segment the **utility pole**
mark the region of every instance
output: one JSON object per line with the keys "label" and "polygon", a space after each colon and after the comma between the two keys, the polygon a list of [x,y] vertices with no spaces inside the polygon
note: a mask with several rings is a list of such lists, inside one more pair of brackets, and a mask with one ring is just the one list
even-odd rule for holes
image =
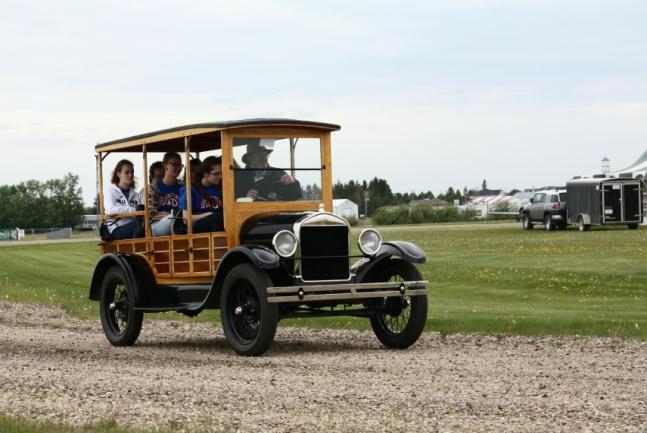
{"label": "utility pole", "polygon": [[364,191],[365,210],[365,217],[368,218],[368,209],[369,193],[367,189],[366,191]]}

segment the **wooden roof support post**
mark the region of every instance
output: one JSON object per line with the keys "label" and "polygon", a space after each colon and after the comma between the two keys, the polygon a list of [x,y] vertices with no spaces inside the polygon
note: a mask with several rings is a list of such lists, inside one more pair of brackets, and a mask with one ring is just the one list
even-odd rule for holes
{"label": "wooden roof support post", "polygon": [[100,216],[100,222],[102,222],[104,218],[105,214],[104,205],[103,182],[103,175],[102,164],[103,160],[102,153],[100,152],[96,155],[97,167],[97,171],[98,193],[98,208],[97,210]]}
{"label": "wooden roof support post", "polygon": [[322,183],[321,188],[322,193],[321,200],[324,205],[324,209],[329,212],[333,212],[332,201],[332,166],[331,162],[332,158],[331,153],[331,136],[330,132],[326,132],[321,137],[321,161],[322,165],[321,178]]}
{"label": "wooden roof support post", "polygon": [[233,151],[233,140],[228,131],[221,131],[222,169],[222,177],[221,186],[223,207],[224,226],[230,248],[238,244],[238,238],[235,223],[235,214],[237,207],[237,203],[235,203],[235,194],[234,190],[236,179],[236,171],[233,170],[234,166]]}
{"label": "wooden roof support post", "polygon": [[190,152],[190,136],[185,136],[184,139],[185,161],[186,162],[185,171],[185,186],[187,205],[187,212],[186,218],[187,228],[187,232],[190,236],[192,233],[192,204],[191,187]]}
{"label": "wooden roof support post", "polygon": [[149,208],[148,204],[148,200],[149,180],[147,174],[148,173],[147,146],[145,143],[143,146],[143,165],[144,187],[143,189],[144,193],[144,197],[140,197],[143,202],[145,214],[144,215],[144,219],[145,237],[150,238],[152,234],[151,233]]}

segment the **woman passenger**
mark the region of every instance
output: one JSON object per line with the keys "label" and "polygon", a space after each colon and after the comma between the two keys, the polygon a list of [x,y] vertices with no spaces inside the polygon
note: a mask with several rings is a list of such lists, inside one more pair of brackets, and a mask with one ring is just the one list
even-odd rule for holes
{"label": "woman passenger", "polygon": [[151,230],[153,236],[167,236],[171,234],[171,228],[173,221],[173,211],[179,211],[179,198],[181,185],[178,181],[178,177],[182,167],[180,155],[174,152],[169,152],[164,155],[162,163],[164,174],[162,179],[152,182],[149,188],[149,210],[151,217]]}
{"label": "woman passenger", "polygon": [[[131,212],[137,211],[137,207],[141,204],[141,199],[139,193],[135,190],[134,173],[133,163],[125,159],[118,162],[112,174],[111,183],[108,188],[105,195],[105,213],[110,216],[115,214]],[[107,227],[113,239],[124,239],[140,237],[141,233],[140,225],[136,218],[116,218],[107,220]]]}
{"label": "woman passenger", "polygon": [[[222,174],[221,157],[209,156],[198,167],[192,177],[191,188],[191,196],[192,212],[191,221],[193,225],[193,233],[200,233],[220,231],[224,230],[223,217],[222,190],[221,186]],[[182,187],[180,195],[180,199],[181,207],[184,211],[183,216],[187,219],[187,199],[186,188]]]}

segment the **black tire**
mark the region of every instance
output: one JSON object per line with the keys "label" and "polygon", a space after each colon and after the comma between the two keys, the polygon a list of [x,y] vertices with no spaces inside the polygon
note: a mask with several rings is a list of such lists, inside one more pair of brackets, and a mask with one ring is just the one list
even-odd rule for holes
{"label": "black tire", "polygon": [[530,217],[528,213],[524,213],[522,216],[522,226],[524,230],[531,230],[533,227],[533,225]]}
{"label": "black tire", "polygon": [[544,218],[544,223],[546,231],[554,231],[556,226],[551,217],[548,213]]}
{"label": "black tire", "polygon": [[[379,341],[386,347],[398,349],[403,349],[415,344],[424,329],[427,317],[427,295],[421,296],[383,298],[373,304],[374,311],[370,318],[372,328]],[[410,263],[397,259],[386,261],[374,278],[373,281],[421,281],[422,277],[419,271]]]}
{"label": "black tire", "polygon": [[134,344],[140,333],[143,321],[143,312],[133,310],[136,303],[136,297],[135,288],[129,287],[125,276],[123,272],[120,268],[115,266],[109,269],[104,275],[101,283],[100,300],[100,313],[102,326],[105,334],[109,342],[115,346],[130,346]]}
{"label": "black tire", "polygon": [[581,232],[587,231],[590,229],[590,225],[584,223],[584,220],[582,216],[579,216],[577,221],[578,229]]}
{"label": "black tire", "polygon": [[228,342],[237,353],[246,356],[255,356],[263,354],[273,342],[277,327],[278,319],[278,306],[267,302],[267,288],[271,287],[272,283],[267,273],[248,263],[243,263],[232,268],[225,278],[220,297],[222,327]]}
{"label": "black tire", "polygon": [[636,223],[632,223],[628,224],[628,229],[633,230],[639,229],[638,228],[638,224]]}

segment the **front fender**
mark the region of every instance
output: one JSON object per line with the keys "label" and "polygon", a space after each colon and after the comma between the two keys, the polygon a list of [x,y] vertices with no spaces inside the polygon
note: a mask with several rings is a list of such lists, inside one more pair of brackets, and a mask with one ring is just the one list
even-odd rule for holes
{"label": "front fender", "polygon": [[426,254],[420,247],[413,243],[404,241],[392,241],[383,244],[380,250],[376,255],[378,258],[384,255],[395,256],[401,258],[408,262],[421,264],[426,262]]}
{"label": "front fender", "polygon": [[421,264],[426,262],[426,255],[422,249],[414,243],[403,241],[391,241],[383,244],[377,254],[371,258],[366,257],[361,259],[351,267],[351,271],[357,275],[356,282],[361,282],[369,277],[379,264],[394,257],[413,263]]}
{"label": "front fender", "polygon": [[90,287],[89,299],[97,301],[100,299],[101,283],[105,274],[111,267],[116,266],[120,268],[126,277],[128,285],[135,293],[135,299],[138,300],[142,298],[145,289],[155,286],[155,281],[147,261],[141,255],[126,253],[110,253],[102,256],[98,261],[95,267]]}

